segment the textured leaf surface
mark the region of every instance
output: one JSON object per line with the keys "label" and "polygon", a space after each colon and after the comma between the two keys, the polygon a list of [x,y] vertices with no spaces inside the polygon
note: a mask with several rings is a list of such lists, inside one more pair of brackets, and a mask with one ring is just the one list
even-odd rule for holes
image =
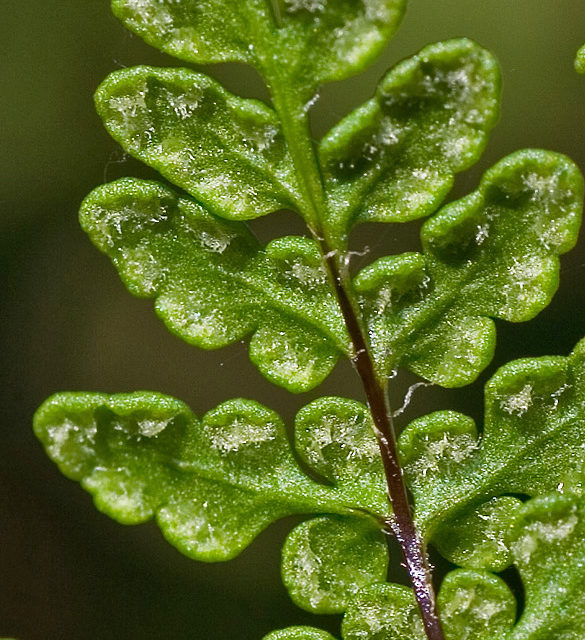
{"label": "textured leaf surface", "polygon": [[[516,623],[517,603],[510,589],[501,578],[486,571],[459,569],[446,575],[437,599],[446,640],[581,640],[585,621],[585,593],[582,588],[585,577],[585,502],[581,496],[557,494],[531,499],[510,515],[507,542],[523,583],[525,595],[525,607]],[[347,611],[343,623],[343,640],[425,640],[420,616],[410,589],[389,584],[378,584],[363,589]]]}
{"label": "textured leaf surface", "polygon": [[425,640],[426,636],[414,597],[411,590],[400,585],[388,584],[380,584],[368,587],[362,590],[352,602],[344,617],[342,627],[342,636],[344,640]]}
{"label": "textured leaf surface", "polygon": [[465,511],[460,517],[447,518],[444,524],[439,526],[433,540],[441,554],[456,565],[472,568],[486,568],[492,571],[503,571],[511,562],[511,552],[505,540],[511,521],[523,504],[520,500],[512,496],[494,497],[470,513]]}
{"label": "textured leaf surface", "polygon": [[374,357],[383,377],[398,365],[405,365],[421,376],[447,387],[461,386],[473,380],[491,359],[495,343],[495,329],[490,316],[516,322],[531,319],[548,304],[558,285],[559,263],[558,256],[572,248],[576,240],[581,218],[583,183],[579,170],[565,157],[551,152],[528,150],[507,157],[486,173],[478,190],[469,196],[444,207],[422,227],[423,254],[406,254],[380,259],[357,274],[355,283],[367,323]]}
{"label": "textured leaf surface", "polygon": [[580,48],[577,54],[575,61],[575,66],[576,70],[580,73],[585,73],[585,45]]}
{"label": "textured leaf surface", "polygon": [[[373,519],[324,517],[306,522],[298,526],[289,536],[283,550],[282,571],[283,580],[292,598],[300,606],[313,612],[328,613],[344,611],[351,599],[361,587],[384,580],[387,571],[388,557],[381,523]],[[368,408],[359,402],[337,397],[326,397],[317,400],[302,408],[295,418],[295,448],[301,460],[323,478],[340,489],[351,504],[367,506],[368,511],[383,519],[389,511],[383,467]]]}
{"label": "textured leaf surface", "polygon": [[[394,33],[402,17],[406,4],[406,0],[365,0],[358,2],[350,0],[272,0],[275,5],[279,27],[271,53],[277,52],[276,62],[291,80],[307,98],[311,97],[314,88],[320,84],[348,77],[361,70],[382,50]],[[274,64],[274,60],[269,60],[268,65]]]}
{"label": "textured leaf surface", "polygon": [[345,331],[334,293],[323,268],[320,254],[314,241],[293,237],[276,240],[263,249],[245,225],[217,219],[192,200],[177,197],[172,191],[156,183],[125,179],[96,189],[85,201],[81,211],[81,223],[99,249],[110,257],[130,291],[137,296],[156,298],[156,311],[171,330],[190,343],[206,348],[222,347],[253,333],[250,348],[251,358],[265,376],[274,382],[295,391],[304,391],[316,385],[330,372],[340,353],[349,349]]}
{"label": "textured leaf surface", "polygon": [[486,640],[494,638],[508,638],[507,634],[514,624],[516,616],[516,602],[509,588],[503,580],[496,576],[485,572],[465,570],[457,570],[448,574],[443,582],[438,599],[438,604],[447,640]]}
{"label": "textured leaf surface", "polygon": [[[288,442],[283,423],[276,414],[260,404],[247,400],[228,401],[209,412],[200,420],[181,402],[160,394],[145,392],[133,394],[65,393],[54,396],[45,402],[35,416],[35,431],[48,453],[65,475],[80,482],[93,496],[98,508],[122,523],[137,524],[155,517],[168,540],[188,556],[207,561],[225,560],[237,554],[272,521],[287,515],[302,513],[328,513],[349,516],[355,521],[362,519],[369,538],[353,541],[357,552],[375,546],[372,574],[377,574],[386,560],[379,555],[379,542],[372,530],[372,518],[362,513],[370,507],[366,501],[357,504],[350,491],[347,496],[343,487],[333,487],[311,481],[298,467]],[[347,563],[351,560],[351,541],[345,551]],[[360,567],[360,557],[354,554],[353,561]]]}
{"label": "textured leaf surface", "polygon": [[282,575],[284,584],[295,603],[302,608],[315,613],[342,613],[361,588],[385,580],[388,567],[388,555],[386,542],[379,523],[361,518],[338,517],[328,516],[307,521],[295,528],[288,537],[283,548]]}
{"label": "textured leaf surface", "polygon": [[[47,401],[35,417],[35,429],[50,455],[68,476],[78,480],[93,494],[99,508],[124,523],[139,523],[155,516],[168,539],[186,554],[199,559],[220,560],[234,556],[274,519],[296,513],[334,513],[302,524],[293,531],[285,546],[282,574],[294,600],[313,611],[347,611],[343,627],[343,640],[424,638],[413,596],[403,586],[374,584],[384,578],[385,549],[374,519],[360,514],[365,510],[384,518],[384,486],[373,460],[369,420],[364,419],[366,408],[350,400],[324,398],[308,405],[297,414],[295,439],[298,456],[334,487],[313,482],[297,467],[278,415],[252,401],[228,401],[199,420],[182,403],[158,394],[143,393],[114,396],[102,394],[62,394]],[[519,568],[535,604],[518,625],[509,640],[541,640],[556,637],[539,632],[544,619],[549,630],[565,622],[572,601],[568,595],[558,607],[547,593],[560,594],[564,583],[543,553],[534,574],[530,572],[540,544],[582,540],[580,513],[568,497],[537,499],[524,506],[506,494],[542,495],[558,488],[580,489],[584,473],[585,346],[581,343],[569,358],[543,358],[515,361],[500,370],[487,385],[484,436],[478,440],[473,420],[452,412],[439,412],[413,422],[400,437],[400,454],[416,501],[418,521],[426,538],[431,538],[447,556],[465,566],[500,570],[513,561]],[[454,630],[448,638],[465,640],[462,629],[472,629],[469,639],[493,638],[492,632],[514,620],[514,603],[496,577],[478,570],[459,573],[451,596],[442,599]],[[581,572],[580,551],[565,547]],[[571,589],[584,578],[571,578]],[[518,516],[524,524],[510,527]]]}
{"label": "textured leaf surface", "polygon": [[263,638],[263,640],[335,640],[332,635],[324,631],[310,627],[302,627],[292,627],[272,632]]}
{"label": "textured leaf surface", "polygon": [[541,640],[539,638],[577,640],[582,637],[585,623],[585,593],[583,589],[585,577],[585,505],[582,498],[578,499],[568,496],[553,496],[533,500],[526,504],[509,538],[515,563],[523,580],[526,597],[525,609],[511,636],[511,640]]}
{"label": "textured leaf surface", "polygon": [[484,432],[478,439],[474,422],[469,418],[453,412],[438,412],[414,421],[400,436],[399,446],[406,477],[415,497],[417,520],[423,532],[434,541],[448,558],[467,566],[501,570],[510,562],[509,549],[505,542],[507,508],[509,520],[519,509],[517,501],[502,497],[510,494],[538,496],[560,488],[572,490],[580,485],[585,467],[585,430],[585,343],[581,342],[570,357],[549,357],[514,361],[500,369],[486,386]]}
{"label": "textured leaf surface", "polygon": [[171,0],[112,0],[112,9],[115,15],[131,30],[140,36],[150,44],[166,52],[187,61],[197,63],[210,63],[232,61],[253,63],[255,59],[253,48],[250,41],[251,27],[256,13],[260,21],[267,18],[267,3],[263,0],[247,0],[243,2],[232,0],[182,0],[178,2]]}
{"label": "textured leaf surface", "polygon": [[290,88],[310,97],[314,88],[321,83],[346,77],[364,68],[382,49],[396,30],[405,8],[405,0],[334,0],[181,0],[113,0],[113,10],[126,26],[152,45],[189,62],[200,63],[235,61],[251,63],[269,78],[279,75],[295,86]]}
{"label": "textured leaf surface", "polygon": [[439,602],[448,640],[455,640],[503,638],[507,640],[578,640],[583,637],[585,601],[583,587],[585,576],[585,513],[583,500],[557,494],[531,500],[522,507],[507,539],[524,585],[526,604],[519,621],[514,625],[516,603],[508,588],[501,579],[486,572],[457,571],[448,575],[441,589]]}
{"label": "textured leaf surface", "polygon": [[218,216],[234,219],[252,219],[283,208],[295,208],[297,193],[292,163],[278,118],[272,110],[259,101],[239,98],[229,93],[207,76],[184,69],[158,69],[150,67],[138,67],[113,72],[95,93],[97,110],[110,134],[130,154],[156,169],[164,176],[196,197]]}
{"label": "textured leaf surface", "polygon": [[482,151],[498,114],[499,71],[495,61],[489,53],[469,40],[461,39],[430,45],[415,56],[399,64],[382,79],[374,98],[349,115],[322,140],[320,152],[332,214],[344,228],[347,221],[401,222],[427,215],[435,211],[453,184],[454,174],[470,166]]}
{"label": "textured leaf surface", "polygon": [[374,513],[385,514],[387,508],[386,485],[383,466],[370,412],[362,403],[338,397],[326,397],[311,403],[298,412],[295,422],[295,445],[300,457],[306,464],[331,483],[344,488],[347,494],[354,492],[356,503],[365,499]]}
{"label": "textured leaf surface", "polygon": [[[439,609],[446,640],[511,640],[507,634],[514,622],[516,603],[509,589],[501,579],[486,572],[457,570],[448,574],[444,581],[439,594]],[[405,587],[386,583],[366,588],[360,593],[346,614],[343,621],[343,640],[426,640],[421,618],[411,590]]]}

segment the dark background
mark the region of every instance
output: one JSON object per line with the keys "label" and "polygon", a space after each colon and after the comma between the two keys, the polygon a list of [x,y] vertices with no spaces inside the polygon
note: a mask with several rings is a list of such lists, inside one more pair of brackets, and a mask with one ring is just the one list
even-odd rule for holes
{"label": "dark background", "polygon": [[[153,177],[152,172],[122,155],[103,129],[92,107],[92,91],[111,70],[136,64],[181,65],[127,33],[110,14],[107,0],[2,0],[0,16],[0,261],[2,276],[0,317],[2,366],[0,372],[0,634],[27,640],[186,639],[255,640],[276,627],[310,622],[337,631],[337,618],[316,619],[293,607],[279,581],[279,546],[292,522],[280,523],[267,531],[237,560],[217,566],[191,562],[165,543],[154,525],[123,527],[95,511],[88,494],[62,476],[44,454],[31,432],[31,415],[44,398],[59,390],[159,390],[184,400],[200,414],[231,396],[251,397],[279,410],[288,421],[303,404],[323,393],[363,397],[350,366],[341,363],[319,391],[295,397],[267,383],[247,360],[247,346],[239,344],[217,352],[202,352],[173,338],[153,315],[151,302],[130,297],[107,259],[92,247],[77,225],[78,203],[96,185],[123,175]],[[458,180],[453,197],[475,188],[482,171],[506,154],[520,147],[544,147],[567,153],[585,170],[585,78],[573,72],[573,55],[585,38],[585,0],[411,0],[404,24],[383,57],[364,76],[324,88],[314,111],[314,132],[318,138],[347,111],[370,96],[379,77],[392,64],[432,41],[466,34],[496,53],[503,67],[504,95],[501,121],[481,162]],[[481,419],[481,385],[500,363],[523,355],[566,354],[585,332],[584,242],[563,260],[562,286],[551,306],[532,322],[524,325],[501,324],[496,360],[475,386],[461,391],[419,390],[407,418],[438,408],[457,408]],[[376,255],[418,248],[418,223],[399,227],[375,225],[358,229],[354,246],[370,245],[364,264]],[[265,96],[260,79],[252,72],[230,64],[209,70],[234,92],[249,96]],[[262,238],[304,231],[292,214],[278,213],[254,224]],[[412,377],[402,376],[393,386],[394,404],[399,405]]]}

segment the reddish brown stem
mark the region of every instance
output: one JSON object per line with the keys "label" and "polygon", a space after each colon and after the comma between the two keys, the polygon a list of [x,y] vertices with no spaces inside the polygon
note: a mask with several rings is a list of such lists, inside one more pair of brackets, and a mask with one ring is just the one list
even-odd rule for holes
{"label": "reddish brown stem", "polygon": [[420,611],[428,640],[445,640],[436,608],[436,600],[424,543],[419,536],[415,526],[401,467],[398,460],[394,425],[385,387],[379,382],[363,331],[353,305],[342,280],[334,254],[325,247],[323,251],[328,269],[332,275],[338,300],[353,347],[353,363],[362,381],[373,420],[384,466],[389,498],[393,509],[393,517],[386,522],[388,528],[396,537],[401,547],[405,563],[413,585],[415,595]]}

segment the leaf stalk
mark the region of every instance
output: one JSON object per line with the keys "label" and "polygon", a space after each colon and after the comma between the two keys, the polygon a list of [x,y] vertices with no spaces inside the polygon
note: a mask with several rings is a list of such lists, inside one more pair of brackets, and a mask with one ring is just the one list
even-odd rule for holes
{"label": "leaf stalk", "polygon": [[331,252],[324,250],[325,261],[334,281],[338,300],[353,347],[352,361],[362,382],[372,417],[384,467],[387,485],[388,496],[393,509],[393,516],[386,521],[387,532],[394,534],[401,547],[405,564],[409,574],[428,640],[445,640],[437,610],[432,578],[424,543],[417,531],[410,506],[401,466],[398,459],[394,424],[386,390],[377,377],[363,331],[353,305],[345,287],[336,261]]}
{"label": "leaf stalk", "polygon": [[393,509],[393,516],[385,521],[386,531],[395,535],[401,547],[405,564],[409,574],[428,640],[445,640],[437,610],[435,594],[424,542],[416,529],[401,466],[398,459],[395,430],[386,388],[377,375],[358,311],[352,301],[346,270],[343,266],[344,255],[340,255],[338,238],[328,238],[328,233],[322,222],[326,217],[327,208],[322,179],[310,131],[308,116],[303,105],[297,103],[286,88],[289,84],[284,78],[273,76],[269,83],[275,108],[279,114],[297,173],[301,180],[301,188],[307,208],[303,214],[311,232],[319,243],[324,263],[335,289],[338,301],[351,342],[353,364],[361,380],[370,409],[385,471],[388,497]]}

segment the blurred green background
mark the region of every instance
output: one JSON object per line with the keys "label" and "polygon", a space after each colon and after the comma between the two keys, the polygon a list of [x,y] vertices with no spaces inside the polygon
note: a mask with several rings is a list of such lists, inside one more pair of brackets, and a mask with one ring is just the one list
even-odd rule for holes
{"label": "blurred green background", "polygon": [[[279,410],[289,420],[303,404],[324,393],[363,397],[349,365],[341,363],[320,390],[294,397],[266,382],[248,361],[243,343],[218,352],[200,352],[169,335],[153,314],[151,302],[130,297],[106,258],[92,247],[76,224],[79,202],[95,185],[125,175],[152,177],[151,171],[123,155],[103,129],[94,112],[91,92],[110,71],[135,64],[180,65],[126,32],[110,14],[107,0],[3,0],[0,22],[0,206],[1,322],[0,559],[0,633],[26,640],[187,639],[256,640],[273,628],[308,622],[336,631],[338,618],[313,618],[292,606],[279,580],[279,546],[292,522],[280,523],[267,531],[238,560],[220,566],[190,562],[165,543],[155,526],[121,527],[96,511],[85,491],[63,478],[41,450],[31,431],[31,415],[44,398],[57,390],[159,390],[185,400],[199,414],[231,396],[251,397]],[[316,138],[369,95],[386,68],[432,41],[465,35],[494,51],[503,66],[504,87],[502,119],[480,164],[457,180],[453,198],[474,188],[482,171],[509,152],[522,147],[544,147],[567,153],[585,170],[585,78],[573,72],[573,55],[585,38],[585,0],[411,0],[403,26],[380,60],[364,76],[324,88],[313,112]],[[407,419],[437,408],[457,408],[481,419],[481,385],[501,362],[525,355],[566,354],[585,332],[585,245],[584,241],[563,260],[562,285],[552,305],[533,322],[518,326],[501,323],[495,362],[474,387],[452,393],[433,388],[418,392]],[[355,233],[355,246],[369,245],[369,254],[356,260],[356,267],[381,254],[418,248],[418,223],[400,227],[371,225]],[[256,73],[232,64],[209,69],[231,90],[242,95],[267,97]],[[292,213],[278,213],[253,225],[263,239],[304,230]],[[392,398],[398,406],[412,378],[403,375],[393,384]]]}

